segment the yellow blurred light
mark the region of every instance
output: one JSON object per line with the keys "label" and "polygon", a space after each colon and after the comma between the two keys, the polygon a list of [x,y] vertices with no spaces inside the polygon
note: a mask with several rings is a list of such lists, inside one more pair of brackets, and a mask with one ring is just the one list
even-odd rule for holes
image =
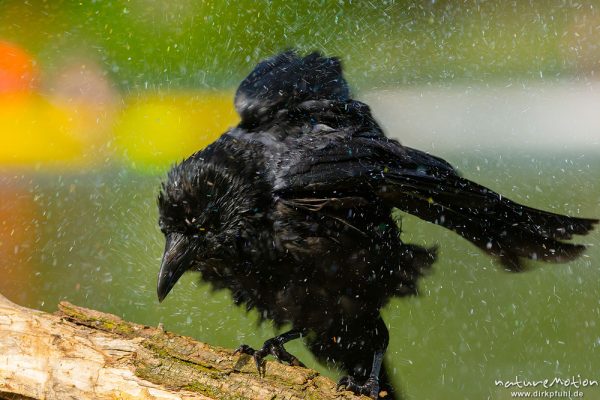
{"label": "yellow blurred light", "polygon": [[225,130],[239,122],[233,104],[233,97],[231,93],[211,93],[181,93],[156,95],[132,100],[123,112],[115,128],[117,151],[134,167],[144,170],[160,170],[186,157],[216,140]]}
{"label": "yellow blurred light", "polygon": [[42,96],[35,94],[11,94],[0,96],[0,163],[11,165],[29,165],[44,162],[66,162],[74,160],[82,153],[82,143],[73,134],[73,121],[68,111],[55,105]]}

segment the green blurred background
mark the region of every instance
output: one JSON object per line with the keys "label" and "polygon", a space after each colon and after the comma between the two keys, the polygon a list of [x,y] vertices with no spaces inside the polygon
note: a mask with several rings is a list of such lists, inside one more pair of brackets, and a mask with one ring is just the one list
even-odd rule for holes
{"label": "green blurred background", "polygon": [[[527,205],[579,216],[600,217],[600,2],[308,1],[304,2],[100,1],[3,1],[0,7],[0,292],[21,305],[54,312],[60,299],[106,311],[149,326],[163,322],[166,328],[217,345],[233,348],[242,342],[257,346],[275,332],[267,323],[257,327],[256,316],[232,305],[228,292],[213,293],[194,276],[185,277],[166,301],[159,305],[155,294],[156,275],[164,241],[157,227],[156,193],[168,166],[207,144],[238,121],[231,101],[237,83],[262,59],[284,49],[315,50],[341,57],[357,98],[367,101],[391,137],[446,158],[467,176]],[[440,245],[440,259],[431,275],[422,280],[420,297],[391,302],[384,312],[392,334],[388,355],[396,380],[408,399],[509,399],[511,391],[494,386],[494,379],[579,377],[600,380],[600,235],[596,232],[580,241],[591,244],[586,256],[567,265],[533,264],[524,274],[507,274],[467,242],[442,229],[402,215],[405,241]],[[338,376],[315,363],[299,341],[287,347],[312,367],[334,377]],[[582,389],[587,399],[600,398],[599,387]]]}

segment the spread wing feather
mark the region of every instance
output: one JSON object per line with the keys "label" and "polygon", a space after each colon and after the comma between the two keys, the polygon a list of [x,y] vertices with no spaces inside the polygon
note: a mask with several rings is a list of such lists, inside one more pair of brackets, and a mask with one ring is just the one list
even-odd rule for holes
{"label": "spread wing feather", "polygon": [[564,262],[577,258],[586,247],[582,245],[562,242],[570,239],[575,235],[586,235],[599,220],[566,216],[536,209],[519,204],[483,186],[463,178],[444,160],[414,149],[402,146],[396,141],[380,136],[347,136],[335,134],[321,141],[321,146],[315,146],[313,138],[305,153],[300,149],[293,156],[294,160],[279,181],[278,194],[286,199],[318,197],[337,197],[358,196],[383,199],[388,206],[398,208],[422,219],[449,228],[491,255],[497,257],[509,269],[520,270],[522,258],[535,259],[553,262]]}

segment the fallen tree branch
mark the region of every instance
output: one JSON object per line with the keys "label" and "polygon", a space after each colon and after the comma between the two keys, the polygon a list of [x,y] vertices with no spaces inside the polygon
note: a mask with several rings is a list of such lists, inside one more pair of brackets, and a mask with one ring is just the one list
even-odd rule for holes
{"label": "fallen tree branch", "polygon": [[266,377],[260,377],[251,358],[247,356],[234,356],[233,351],[209,345],[157,328],[139,325],[108,314],[75,306],[67,302],[60,302],[58,314],[50,314],[18,306],[0,295],[0,399],[171,399],[339,399],[366,399],[347,392],[337,392],[333,381],[309,369],[285,365],[267,360],[265,367]]}

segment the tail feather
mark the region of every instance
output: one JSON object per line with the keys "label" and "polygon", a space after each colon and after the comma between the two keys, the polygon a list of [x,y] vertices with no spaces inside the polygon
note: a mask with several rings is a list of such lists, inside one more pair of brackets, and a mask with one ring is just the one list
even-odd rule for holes
{"label": "tail feather", "polygon": [[236,93],[235,100],[235,107],[242,120],[242,125],[253,125],[263,122],[274,115],[283,108],[288,108],[309,100],[331,100],[346,101],[350,97],[348,85],[342,75],[342,69],[340,61],[336,58],[323,57],[319,52],[314,52],[304,57],[300,57],[293,51],[287,51],[259,63],[251,73],[241,83]]}

